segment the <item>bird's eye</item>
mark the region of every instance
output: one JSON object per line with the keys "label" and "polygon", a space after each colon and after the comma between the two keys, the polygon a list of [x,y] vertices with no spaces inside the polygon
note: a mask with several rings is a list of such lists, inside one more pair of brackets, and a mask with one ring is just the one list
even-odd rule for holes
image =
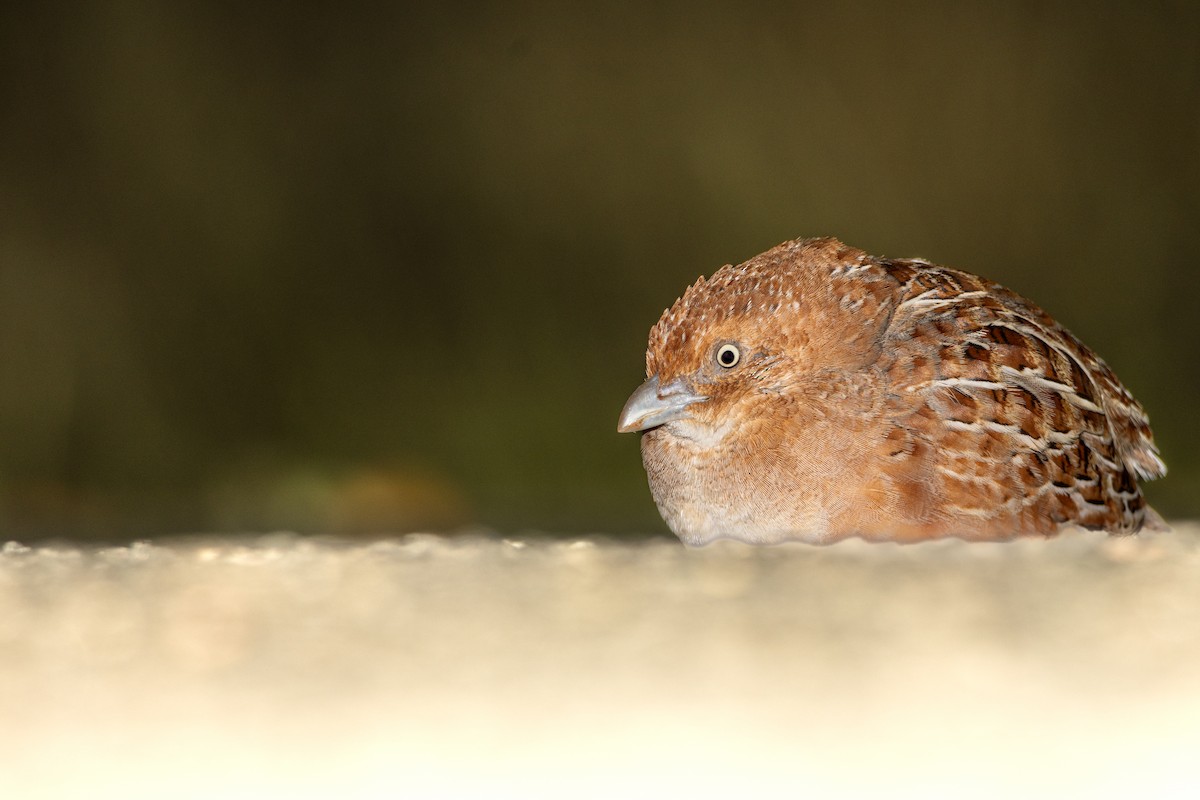
{"label": "bird's eye", "polygon": [[716,353],[716,359],[719,365],[727,369],[735,366],[739,363],[741,356],[740,351],[736,345],[727,343],[719,347]]}

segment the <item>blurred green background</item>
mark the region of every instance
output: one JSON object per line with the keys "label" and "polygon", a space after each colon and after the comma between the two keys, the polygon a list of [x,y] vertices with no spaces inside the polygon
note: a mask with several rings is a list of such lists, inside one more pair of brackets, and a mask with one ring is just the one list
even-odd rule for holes
{"label": "blurred green background", "polygon": [[1193,3],[613,3],[600,8],[529,2],[416,7],[382,3],[257,9],[242,3],[46,3],[0,10],[0,536],[130,536],[200,530],[392,531],[484,525],[510,530],[663,532],[648,494],[635,438],[614,433],[617,412],[642,375],[646,331],[694,277],[794,237],[831,234],[877,254],[925,257],[992,277],[1035,299],[1102,354],[1148,408],[1171,473],[1147,492],[1168,517],[1200,515],[1200,358],[1200,5]]}

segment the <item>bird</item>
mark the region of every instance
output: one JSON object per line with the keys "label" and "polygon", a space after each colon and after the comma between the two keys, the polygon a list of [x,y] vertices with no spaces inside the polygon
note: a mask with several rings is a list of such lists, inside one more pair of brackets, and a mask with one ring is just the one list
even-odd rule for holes
{"label": "bird", "polygon": [[1166,474],[1145,411],[1102,359],[1034,303],[993,281],[917,258],[880,258],[828,237],[790,240],[740,264],[727,264],[688,287],[649,331],[645,378],[619,413],[618,432],[640,432],[640,451],[653,498],[667,525],[684,544],[700,546],[721,538],[766,545],[789,541],[828,544],[854,536],[868,541],[909,543],[951,537],[980,542],[1052,536],[1071,526],[1123,534],[1166,529],[1164,521],[1146,502],[1138,482]]}

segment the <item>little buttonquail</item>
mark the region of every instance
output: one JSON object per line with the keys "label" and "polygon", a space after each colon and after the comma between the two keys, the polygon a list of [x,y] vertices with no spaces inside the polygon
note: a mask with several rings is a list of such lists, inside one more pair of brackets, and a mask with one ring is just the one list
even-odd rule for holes
{"label": "little buttonquail", "polygon": [[1164,525],[1144,501],[1138,482],[1166,474],[1143,409],[1100,358],[1033,303],[992,281],[917,259],[880,259],[828,237],[787,242],[739,265],[728,265],[688,288],[650,331],[646,361],[647,380],[631,395],[620,416],[619,432],[641,431],[641,450],[654,500],[670,528],[686,544],[701,545],[722,537],[763,544],[794,540],[825,544],[848,537],[909,542],[951,535],[979,541],[1052,534],[1071,525],[1125,534]]}

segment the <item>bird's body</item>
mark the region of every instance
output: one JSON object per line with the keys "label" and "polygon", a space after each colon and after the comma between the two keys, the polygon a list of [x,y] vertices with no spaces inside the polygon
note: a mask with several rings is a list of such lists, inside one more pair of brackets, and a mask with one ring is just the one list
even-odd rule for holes
{"label": "bird's body", "polygon": [[1067,524],[1127,533],[1162,523],[1146,504],[1136,481],[1164,475],[1144,412],[1103,361],[1031,302],[986,279],[919,260],[878,259],[831,238],[787,242],[740,265],[724,267],[690,287],[650,331],[646,382],[627,403],[618,429],[642,431],[642,453],[653,497],[670,528],[688,545],[729,537],[759,544],[795,540],[824,544],[854,535],[873,540],[913,541],[950,535],[985,541],[1054,533]]}

